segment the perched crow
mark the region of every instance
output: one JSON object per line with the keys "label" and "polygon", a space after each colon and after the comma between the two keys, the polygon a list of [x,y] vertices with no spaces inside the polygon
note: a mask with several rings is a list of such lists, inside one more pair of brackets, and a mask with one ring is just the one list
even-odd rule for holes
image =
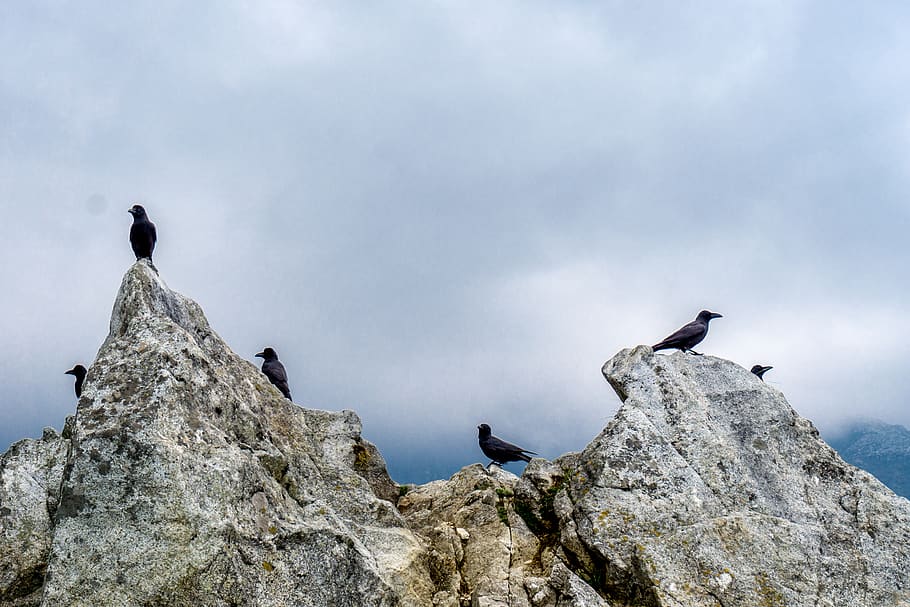
{"label": "perched crow", "polygon": [[145,209],[140,205],[136,204],[127,211],[133,216],[133,223],[130,230],[130,241],[132,249],[137,259],[146,258],[151,262],[152,254],[156,243],[157,237],[155,225],[148,218]]}
{"label": "perched crow", "polygon": [[278,360],[278,355],[271,347],[267,347],[261,352],[254,355],[264,359],[261,369],[263,373],[267,376],[271,383],[277,387],[287,399],[292,400],[288,384],[288,380],[285,368],[282,363]]}
{"label": "perched crow", "polygon": [[83,384],[87,373],[86,369],[82,364],[77,364],[72,369],[65,372],[65,374],[75,375],[75,393],[77,398],[81,396]]}
{"label": "perched crow", "polygon": [[501,466],[506,463],[520,460],[528,463],[531,459],[528,454],[533,455],[537,455],[536,453],[521,448],[492,435],[490,426],[484,423],[478,426],[479,434],[478,433],[479,445],[484,454],[492,460],[490,464],[495,463]]}
{"label": "perched crow", "polygon": [[685,352],[689,351],[695,354],[700,354],[691,349],[700,342],[707,336],[709,320],[722,317],[722,315],[705,310],[702,310],[697,316],[695,320],[685,325],[675,332],[651,348],[655,351],[666,349],[671,349],[675,348]]}
{"label": "perched crow", "polygon": [[774,367],[770,366],[764,366],[756,364],[751,368],[751,372],[757,376],[763,381],[763,374]]}

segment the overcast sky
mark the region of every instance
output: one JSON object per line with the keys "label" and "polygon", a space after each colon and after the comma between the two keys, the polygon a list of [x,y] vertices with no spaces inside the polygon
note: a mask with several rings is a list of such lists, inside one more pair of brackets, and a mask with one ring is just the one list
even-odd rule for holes
{"label": "overcast sky", "polygon": [[908,269],[910,262],[910,8],[904,3],[787,2],[326,2],[6,2],[0,6],[0,449],[49,425],[59,429],[75,405],[68,367],[92,361],[103,339],[121,277],[134,260],[127,239],[132,203],[144,203],[160,234],[155,262],[168,285],[200,302],[215,330],[244,358],[271,344],[286,365],[296,402],[312,407],[356,410],[399,481],[423,481],[449,474],[483,457],[476,445],[476,424],[486,420],[497,434],[549,457],[585,447],[620,405],[599,372],[602,363],[624,347],[656,342],[706,308],[722,313],[700,350],[743,364],[772,364],[766,378],[826,433],[857,414],[910,425]]}

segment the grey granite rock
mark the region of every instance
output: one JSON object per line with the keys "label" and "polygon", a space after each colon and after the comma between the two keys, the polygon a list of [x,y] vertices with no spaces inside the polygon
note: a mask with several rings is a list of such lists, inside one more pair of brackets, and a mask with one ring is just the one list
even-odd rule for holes
{"label": "grey granite rock", "polygon": [[609,605],[597,593],[565,565],[558,544],[559,529],[546,527],[557,522],[548,499],[554,494],[548,490],[561,486],[562,470],[544,460],[535,458],[528,467],[524,477],[534,476],[534,482],[526,482],[496,466],[486,469],[479,463],[464,468],[447,481],[436,481],[414,488],[399,500],[399,507],[409,524],[425,541],[432,575],[436,588],[433,604],[438,606],[507,607],[597,607]]}
{"label": "grey granite rock", "polygon": [[728,360],[682,354],[656,355],[646,346],[620,352],[603,366],[603,373],[624,402],[614,418],[583,452],[530,461],[520,479],[496,467],[468,466],[449,479],[411,488],[401,498],[378,449],[363,439],[357,414],[303,409],[286,400],[252,364],[235,355],[210,327],[198,305],[169,289],[147,262],[139,261],[126,274],[112,313],[110,332],[90,370],[78,408],[60,435],[49,428],[41,439],[18,441],[0,460],[0,607],[206,607],[249,606],[622,607],[910,606],[910,503],[837,456],[774,388]]}
{"label": "grey granite rock", "polygon": [[69,460],[56,516],[43,604],[76,606],[185,605],[420,605],[431,587],[421,547],[390,502],[376,497],[363,471],[376,483],[381,474],[365,459],[374,451],[361,437],[357,414],[301,409],[286,400],[252,364],[235,355],[210,327],[198,305],[167,288],[158,275],[140,260],[126,274],[112,313],[110,333],[94,362],[77,411]]}
{"label": "grey granite rock", "polygon": [[70,442],[51,428],[46,428],[41,439],[24,439],[14,444],[0,458],[0,607],[39,605],[53,535],[53,518],[58,505],[60,486]]}
{"label": "grey granite rock", "polygon": [[572,525],[590,563],[589,573],[602,595],[633,604],[685,606],[822,605],[839,606],[910,605],[910,501],[900,498],[868,474],[845,463],[819,437],[812,423],[796,414],[780,392],[728,360],[679,354],[655,356],[649,347],[624,350],[605,364],[602,372],[625,402],[615,417],[579,457],[579,466],[568,487],[574,508],[561,524]]}

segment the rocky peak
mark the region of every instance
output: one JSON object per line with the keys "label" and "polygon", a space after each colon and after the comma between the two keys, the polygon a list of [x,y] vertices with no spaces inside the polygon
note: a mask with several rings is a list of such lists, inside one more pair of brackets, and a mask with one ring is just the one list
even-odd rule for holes
{"label": "rocky peak", "polygon": [[[282,605],[286,604],[419,605],[419,590],[429,583],[418,538],[406,528],[393,503],[376,496],[391,484],[377,450],[360,438],[361,424],[355,413],[306,410],[289,403],[253,365],[234,354],[208,324],[198,304],[170,290],[148,264],[140,260],[124,277],[112,314],[111,330],[91,368],[73,423],[59,487],[59,504],[49,525],[41,605]],[[32,496],[42,489],[36,486],[20,491]],[[3,599],[11,601],[15,590],[4,589]]]}
{"label": "rocky peak", "polygon": [[549,461],[534,459],[519,478],[495,467],[468,466],[449,478],[410,489],[400,498],[377,449],[363,439],[357,414],[303,409],[287,401],[252,364],[235,355],[208,324],[198,304],[170,290],[147,263],[139,261],[126,273],[112,313],[110,332],[90,370],[77,410],[61,434],[48,430],[42,439],[21,441],[0,458],[0,607],[306,605],[477,607],[701,607],[910,605],[910,505],[869,475],[845,463],[789,405],[781,393],[734,363],[708,356],[655,355],[647,345],[621,351],[602,370],[624,404],[586,450]]}

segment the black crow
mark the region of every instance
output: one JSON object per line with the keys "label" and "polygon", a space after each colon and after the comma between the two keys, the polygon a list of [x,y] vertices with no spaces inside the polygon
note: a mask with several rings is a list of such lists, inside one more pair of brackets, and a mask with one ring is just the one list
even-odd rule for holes
{"label": "black crow", "polygon": [[151,262],[152,254],[156,244],[157,236],[155,225],[148,218],[145,209],[140,205],[136,204],[127,211],[133,216],[133,223],[130,230],[130,241],[132,249],[137,259],[146,258]]}
{"label": "black crow", "polygon": [[751,372],[757,376],[763,381],[763,374],[774,367],[770,366],[764,366],[756,364],[751,368]]}
{"label": "black crow", "polygon": [[261,352],[254,355],[264,359],[261,369],[263,373],[267,376],[271,383],[277,387],[287,399],[292,400],[292,398],[289,390],[287,374],[285,368],[282,363],[278,360],[278,356],[274,349],[267,347]]}
{"label": "black crow", "polygon": [[707,334],[708,330],[709,320],[716,318],[722,318],[721,314],[714,313],[707,310],[702,310],[697,316],[695,320],[685,325],[675,332],[657,344],[652,347],[653,351],[675,348],[685,352],[688,351],[698,355],[692,348],[703,340]]}
{"label": "black crow", "polygon": [[490,464],[495,463],[501,466],[506,463],[520,460],[528,463],[531,459],[528,454],[533,455],[537,454],[507,442],[491,434],[491,429],[489,425],[484,423],[478,426],[479,434],[478,433],[479,445],[484,454],[492,460]]}
{"label": "black crow", "polygon": [[75,375],[75,393],[77,397],[81,397],[82,389],[87,372],[86,368],[82,364],[77,364],[72,369],[65,372],[65,374]]}

